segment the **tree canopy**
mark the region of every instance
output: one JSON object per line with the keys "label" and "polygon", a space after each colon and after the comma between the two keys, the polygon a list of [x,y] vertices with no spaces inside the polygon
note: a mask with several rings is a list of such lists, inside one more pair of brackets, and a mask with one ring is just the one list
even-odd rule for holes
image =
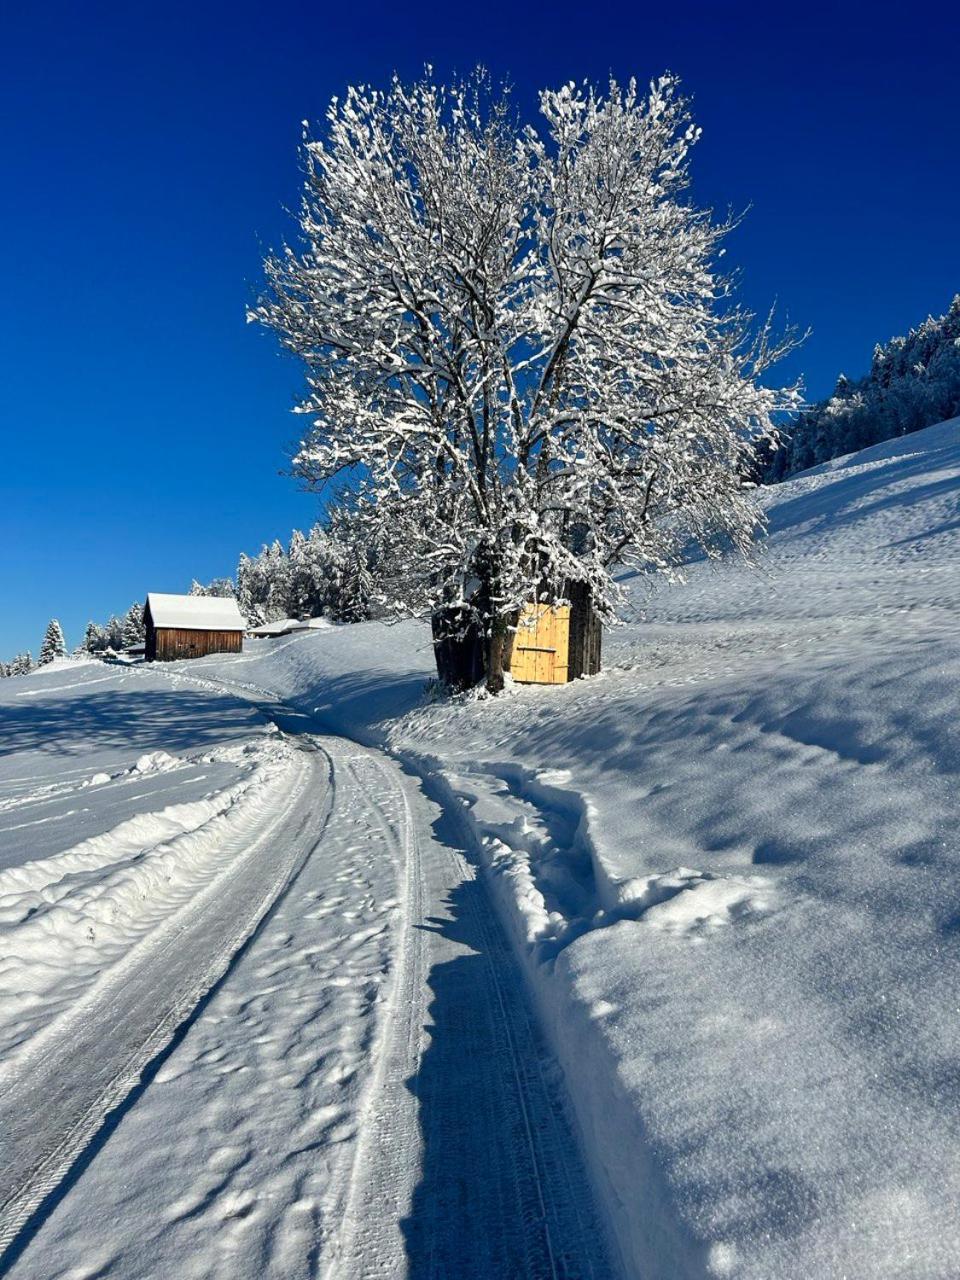
{"label": "tree canopy", "polygon": [[323,137],[304,139],[305,189],[298,221],[301,243],[266,258],[267,289],[249,317],[271,328],[306,364],[307,386],[300,410],[310,421],[293,466],[308,483],[320,488],[335,478],[390,573],[395,606],[410,613],[466,603],[478,613],[490,644],[487,675],[498,682],[504,636],[524,600],[561,596],[571,579],[588,583],[599,611],[613,617],[619,602],[614,569],[672,570],[691,540],[713,555],[722,544],[746,551],[761,519],[740,479],[754,441],[775,432],[775,415],[798,405],[798,389],[765,387],[760,377],[785,346],[732,302],[730,282],[715,269],[727,229],[687,199],[690,153],[699,136],[675,78],[665,75],[646,92],[612,82],[604,92],[574,83],[540,94],[541,129],[517,121],[507,93],[495,93],[479,72],[470,81],[445,88],[428,77],[410,87],[395,79],[387,91],[354,87],[330,104]]}

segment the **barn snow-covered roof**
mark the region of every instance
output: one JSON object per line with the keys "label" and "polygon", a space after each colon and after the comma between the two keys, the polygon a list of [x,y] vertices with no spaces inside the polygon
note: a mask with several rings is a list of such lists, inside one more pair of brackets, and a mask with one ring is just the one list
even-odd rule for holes
{"label": "barn snow-covered roof", "polygon": [[232,597],[194,596],[157,593],[152,592],[147,595],[147,602],[154,627],[200,630],[221,631],[244,630],[247,622],[240,613],[236,600]]}

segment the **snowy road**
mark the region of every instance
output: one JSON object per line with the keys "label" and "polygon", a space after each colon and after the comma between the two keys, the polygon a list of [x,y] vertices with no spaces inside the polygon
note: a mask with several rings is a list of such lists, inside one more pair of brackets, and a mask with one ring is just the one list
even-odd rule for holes
{"label": "snowy road", "polygon": [[326,760],[307,755],[294,771],[285,804],[254,837],[246,826],[233,840],[249,841],[210,884],[95,983],[86,994],[29,1040],[25,1051],[8,1056],[0,1069],[0,1256],[50,1192],[55,1189],[100,1128],[106,1115],[135,1087],[144,1068],[166,1047],[176,1030],[228,968],[232,959],[306,860],[325,821]]}
{"label": "snowy road", "polygon": [[[605,1238],[567,1118],[561,1080],[529,1009],[523,978],[483,887],[463,853],[456,819],[424,796],[420,783],[383,754],[321,733],[308,717],[263,699],[255,698],[294,744],[296,773],[280,780],[287,798],[249,847],[207,886],[9,1057],[0,1082],[0,1178],[4,1247],[0,1270],[18,1279],[89,1274],[108,1276],[307,1277],[601,1277],[611,1275]],[[179,1025],[186,1033],[167,1048]]]}

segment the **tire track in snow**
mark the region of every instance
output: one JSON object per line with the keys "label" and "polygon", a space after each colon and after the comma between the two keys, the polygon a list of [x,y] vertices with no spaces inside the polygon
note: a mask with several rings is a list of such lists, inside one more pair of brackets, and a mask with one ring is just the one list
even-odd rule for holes
{"label": "tire track in snow", "polygon": [[472,865],[453,844],[420,840],[405,777],[381,756],[354,748],[344,762],[379,817],[385,839],[407,858],[407,890],[398,963],[350,1178],[331,1220],[343,1219],[340,1231],[323,1243],[321,1274],[329,1280],[372,1280],[414,1275],[423,1280],[510,1275],[511,1280],[600,1280],[613,1274],[589,1186],[557,1086],[543,1066],[549,1057],[534,1021],[513,952]]}
{"label": "tire track in snow", "polygon": [[[83,999],[43,1037],[43,1053],[29,1052],[17,1065],[17,1072],[4,1082],[0,1094],[0,1270],[17,1246],[19,1237],[98,1133],[107,1115],[121,1105],[152,1060],[168,1046],[175,1033],[211,988],[223,978],[236,956],[295,878],[316,844],[329,815],[333,794],[326,755],[304,755],[299,778],[280,814],[221,875],[161,929],[120,963]],[[325,789],[319,815],[310,783],[321,779]],[[38,1117],[37,1098],[43,1098],[43,1113]],[[322,758],[328,769],[316,767]]]}
{"label": "tire track in snow", "polygon": [[[170,675],[259,702],[285,732],[304,735],[330,753],[333,779],[342,768],[353,803],[375,813],[386,842],[407,867],[396,965],[385,1017],[381,1024],[356,1147],[339,1195],[324,1207],[326,1228],[317,1244],[318,1272],[328,1280],[391,1280],[406,1275],[422,1280],[490,1280],[608,1280],[617,1274],[567,1110],[559,1070],[540,1032],[517,960],[481,878],[462,850],[470,846],[458,814],[431,800],[382,752],[337,737],[267,689],[232,681],[192,677],[179,672]],[[450,840],[420,837],[439,817],[454,833]]]}

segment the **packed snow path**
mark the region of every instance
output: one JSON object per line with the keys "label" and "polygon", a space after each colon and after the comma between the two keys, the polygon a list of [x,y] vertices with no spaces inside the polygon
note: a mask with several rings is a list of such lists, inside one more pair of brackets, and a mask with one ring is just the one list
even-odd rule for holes
{"label": "packed snow path", "polygon": [[[529,1011],[523,980],[482,886],[462,853],[456,826],[392,760],[343,739],[315,734],[312,720],[279,706],[265,708],[297,750],[285,803],[234,866],[93,986],[80,1002],[39,1031],[8,1070],[0,1110],[5,1260],[11,1277],[185,1275],[314,1277],[602,1277],[610,1275],[604,1238],[564,1109],[562,1084]],[[186,1024],[182,1042],[166,1048],[178,1025]]]}
{"label": "packed snow path", "polygon": [[516,1280],[600,1279],[612,1275],[604,1234],[565,1111],[562,1080],[533,1019],[519,968],[484,888],[462,851],[457,820],[425,800],[418,785],[382,754],[335,737],[310,734],[311,718],[280,705],[266,708],[280,728],[321,746],[331,761],[333,794],[330,831],[358,808],[372,810],[389,858],[406,868],[405,917],[390,1000],[350,1172],[326,1213],[328,1227],[319,1250],[322,1275],[340,1280],[410,1277],[425,1280],[510,1278]]}
{"label": "packed snow path", "polygon": [[[602,1277],[610,1274],[590,1192],[564,1115],[558,1079],[528,1008],[521,976],[482,885],[452,839],[420,840],[405,797],[403,830],[388,835],[408,842],[410,929],[397,976],[393,1003],[346,1201],[344,1231],[327,1264],[326,1275],[359,1278],[413,1276],[436,1280],[452,1277]],[[369,752],[366,757],[370,797],[390,791],[388,766]]]}

